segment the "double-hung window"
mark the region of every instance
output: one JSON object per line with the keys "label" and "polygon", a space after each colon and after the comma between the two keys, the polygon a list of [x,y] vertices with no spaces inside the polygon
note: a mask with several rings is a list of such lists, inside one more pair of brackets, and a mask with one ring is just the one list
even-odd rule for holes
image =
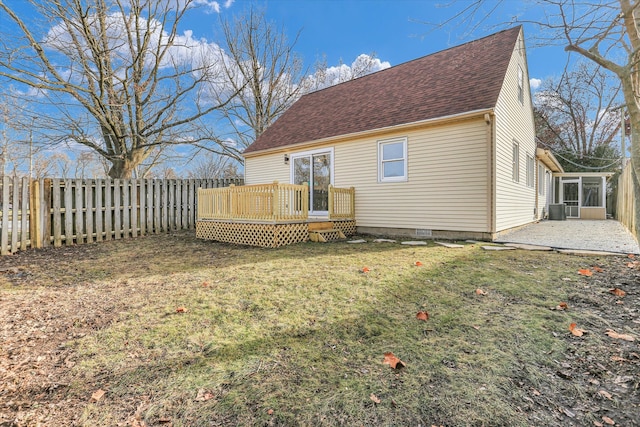
{"label": "double-hung window", "polygon": [[519,147],[518,143],[514,141],[512,147],[512,180],[515,182],[519,182]]}
{"label": "double-hung window", "polygon": [[407,137],[378,141],[378,178],[379,182],[392,182],[407,181]]}

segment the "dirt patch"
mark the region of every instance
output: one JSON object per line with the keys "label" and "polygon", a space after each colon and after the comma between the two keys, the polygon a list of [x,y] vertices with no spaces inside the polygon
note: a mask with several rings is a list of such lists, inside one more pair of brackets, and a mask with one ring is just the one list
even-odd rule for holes
{"label": "dirt patch", "polygon": [[[99,373],[87,378],[77,367],[80,362],[73,343],[112,325],[123,312],[134,310],[131,299],[132,283],[136,292],[158,293],[152,284],[145,285],[139,278],[156,272],[219,267],[235,262],[248,263],[264,255],[264,251],[218,244],[212,252],[212,242],[197,242],[189,232],[115,242],[26,252],[0,259],[0,426],[57,426],[86,424],[82,418],[93,392],[104,386]],[[580,338],[567,330],[553,332],[553,337],[566,343],[563,358],[542,364],[532,364],[523,356],[522,370],[514,372],[509,381],[520,392],[507,394],[514,399],[508,404],[524,415],[530,425],[548,425],[552,419],[559,425],[610,425],[610,421],[626,426],[640,425],[640,269],[635,260],[617,257],[580,257],[580,262],[594,273],[590,277],[578,275],[571,264],[566,273],[569,292],[566,312],[577,327],[586,331]],[[119,421],[113,424],[132,426],[170,425],[163,416],[155,416],[153,423],[141,421],[141,401],[121,399],[118,403]],[[607,336],[607,330],[635,337],[633,341]],[[625,296],[616,295],[609,290],[623,289]],[[519,252],[518,260],[526,260],[528,252]],[[520,304],[520,298],[504,301],[512,305]],[[556,254],[561,264],[567,255]],[[284,250],[273,254],[291,255]],[[246,311],[254,307],[248,301]],[[441,409],[444,414],[454,407]]]}

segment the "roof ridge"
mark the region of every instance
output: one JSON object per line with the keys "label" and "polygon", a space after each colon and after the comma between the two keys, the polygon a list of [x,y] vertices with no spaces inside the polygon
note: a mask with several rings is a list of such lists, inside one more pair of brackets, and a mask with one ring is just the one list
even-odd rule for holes
{"label": "roof ridge", "polygon": [[340,86],[375,75],[412,63],[434,55],[447,52],[451,50],[458,49],[470,44],[479,42],[489,38],[496,37],[504,33],[518,29],[518,32],[523,27],[521,23],[520,25],[505,29],[499,31],[482,37],[478,39],[470,40],[461,44],[453,46],[424,55],[413,59],[408,60],[381,70],[376,71],[362,76],[322,88],[302,95],[301,98],[333,88]]}

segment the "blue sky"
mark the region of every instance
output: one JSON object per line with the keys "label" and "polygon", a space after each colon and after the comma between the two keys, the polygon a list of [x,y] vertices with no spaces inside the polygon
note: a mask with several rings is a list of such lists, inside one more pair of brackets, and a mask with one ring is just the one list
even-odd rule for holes
{"label": "blue sky", "polygon": [[[475,15],[481,19],[480,23],[467,24],[455,19],[443,28],[434,28],[428,25],[447,21],[459,11],[470,4],[469,0],[250,0],[192,0],[203,7],[187,14],[181,23],[179,32],[193,37],[196,44],[221,44],[220,19],[241,15],[251,6],[264,11],[269,21],[284,29],[291,41],[300,32],[295,51],[303,58],[305,66],[311,70],[315,62],[325,57],[328,67],[336,66],[341,62],[349,66],[360,54],[375,54],[380,61],[387,62],[393,66],[488,35],[511,26],[505,23],[518,19],[531,18],[530,13],[544,13],[539,9],[528,9],[527,1],[505,0],[486,0],[482,10]],[[553,76],[560,76],[566,64],[567,56],[561,46],[533,47],[537,27],[525,25],[528,53],[529,77],[540,81]],[[23,0],[6,0],[6,4],[24,15],[29,15],[29,4]],[[45,26],[39,28],[42,38],[50,28]]]}
{"label": "blue sky", "polygon": [[[341,60],[349,65],[360,53],[375,53],[380,60],[390,62],[392,66],[487,35],[507,27],[499,24],[511,21],[514,16],[525,16],[525,2],[510,0],[503,1],[487,20],[469,34],[469,25],[461,25],[456,20],[442,29],[433,29],[424,22],[437,23],[443,22],[470,3],[466,0],[458,1],[447,7],[449,0],[272,0],[252,2],[238,0],[225,9],[220,10],[222,14],[238,14],[252,4],[264,8],[269,19],[285,28],[290,37],[294,37],[297,31],[302,30],[295,49],[303,56],[306,65],[311,65],[319,58],[326,55],[328,65],[335,65]],[[534,48],[528,43],[528,59],[531,78],[544,79],[562,73],[567,55],[560,46]],[[535,35],[536,27],[525,25],[525,35],[528,39]],[[490,10],[496,2],[488,1],[484,13]]]}

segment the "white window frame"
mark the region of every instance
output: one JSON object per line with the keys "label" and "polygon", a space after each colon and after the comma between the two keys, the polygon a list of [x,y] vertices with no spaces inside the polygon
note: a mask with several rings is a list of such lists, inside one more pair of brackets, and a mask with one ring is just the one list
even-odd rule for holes
{"label": "white window frame", "polygon": [[524,73],[522,68],[519,64],[518,67],[518,99],[519,101],[523,106],[524,102]]}
{"label": "white window frame", "polygon": [[527,187],[534,188],[535,184],[535,161],[533,157],[533,156],[528,153],[526,155],[526,183]]}
{"label": "white window frame", "polygon": [[517,183],[520,182],[519,169],[519,144],[517,141],[513,141],[512,146],[512,180]]}
{"label": "white window frame", "polygon": [[[378,182],[384,183],[385,182],[404,182],[408,180],[407,153],[408,137],[400,137],[402,138],[397,138],[382,140],[378,141]],[[386,177],[383,176],[384,169],[382,165],[386,162],[403,160],[403,169],[404,173],[402,176]],[[383,159],[383,148],[385,145],[396,144],[399,143],[403,143],[403,158]]]}

